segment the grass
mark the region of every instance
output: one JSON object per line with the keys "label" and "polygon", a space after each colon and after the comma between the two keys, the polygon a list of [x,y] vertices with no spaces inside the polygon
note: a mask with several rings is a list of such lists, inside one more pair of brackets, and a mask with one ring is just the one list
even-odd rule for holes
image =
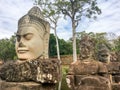
{"label": "grass", "polygon": [[[62,79],[61,90],[70,90],[67,85],[66,81],[66,77],[69,67],[68,65],[62,65]],[[58,89],[59,88],[55,89],[58,90]],[[58,85],[57,86],[58,88]]]}
{"label": "grass", "polygon": [[62,76],[63,74],[62,81],[61,90],[70,90],[67,85],[66,80],[66,75],[68,71],[69,67],[70,66],[64,65],[62,65]]}

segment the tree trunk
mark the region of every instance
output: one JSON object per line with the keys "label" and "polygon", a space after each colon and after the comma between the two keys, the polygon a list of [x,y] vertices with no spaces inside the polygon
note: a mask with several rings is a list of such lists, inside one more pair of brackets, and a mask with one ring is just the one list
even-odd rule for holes
{"label": "tree trunk", "polygon": [[59,46],[58,39],[56,31],[56,29],[54,30],[55,32],[56,43],[57,49],[57,57],[59,61],[60,59],[60,55]]}
{"label": "tree trunk", "polygon": [[[58,39],[56,31],[56,25],[55,27],[55,31],[54,29],[55,33],[56,42],[57,50],[57,57],[60,62],[61,65],[60,55],[59,46],[59,44]],[[60,64],[60,75],[61,73],[60,77],[61,77],[59,82],[58,89],[59,90],[61,90],[62,78],[62,68]]]}
{"label": "tree trunk", "polygon": [[76,30],[75,23],[72,19],[72,27],[73,39],[72,37],[73,41],[73,60],[74,62],[77,61],[77,57],[76,48]]}

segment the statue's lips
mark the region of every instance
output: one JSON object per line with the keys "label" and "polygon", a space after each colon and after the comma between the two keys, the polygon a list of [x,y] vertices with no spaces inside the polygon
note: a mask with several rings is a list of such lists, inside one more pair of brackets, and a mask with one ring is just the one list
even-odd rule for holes
{"label": "statue's lips", "polygon": [[29,51],[27,48],[18,48],[17,52],[18,50],[18,53],[25,53]]}

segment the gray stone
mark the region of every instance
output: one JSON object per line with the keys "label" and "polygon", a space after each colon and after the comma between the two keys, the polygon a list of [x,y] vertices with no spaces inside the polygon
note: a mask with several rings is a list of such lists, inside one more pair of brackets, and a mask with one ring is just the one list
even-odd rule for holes
{"label": "gray stone", "polygon": [[120,84],[116,83],[112,84],[112,90],[120,90]]}
{"label": "gray stone", "polygon": [[[70,67],[68,73],[66,77],[66,81],[68,86],[71,90],[111,90],[111,84],[109,78],[108,72],[106,64],[101,62],[97,60],[95,60],[95,44],[93,39],[86,35],[86,36],[81,39],[80,42],[80,60],[77,61],[70,64]],[[103,61],[105,62],[108,61],[109,58],[107,57],[105,57]]]}
{"label": "gray stone", "polygon": [[[49,59],[48,52],[49,44],[50,26],[49,22],[46,21],[43,16],[40,10],[37,6],[35,6],[29,10],[27,14],[20,18],[18,22],[18,30],[16,34],[16,42],[15,47],[18,58],[18,60],[14,62],[10,62],[3,64],[5,65],[0,66],[0,78],[2,79],[0,82],[0,90],[55,90],[56,83],[58,83],[60,78],[60,62],[57,60]],[[3,81],[4,80],[6,81]]]}
{"label": "gray stone", "polygon": [[0,76],[2,80],[17,82],[24,82],[31,81],[43,83],[57,83],[59,80],[60,76],[59,65],[60,65],[58,60],[53,60],[45,59],[41,60],[43,59],[39,59],[35,60],[27,61],[21,63],[15,62],[6,63],[6,64],[1,67],[0,72]]}
{"label": "gray stone", "polygon": [[55,88],[57,87],[53,84],[49,84],[43,85],[39,83],[31,82],[8,82],[0,80],[0,90],[57,90]]}

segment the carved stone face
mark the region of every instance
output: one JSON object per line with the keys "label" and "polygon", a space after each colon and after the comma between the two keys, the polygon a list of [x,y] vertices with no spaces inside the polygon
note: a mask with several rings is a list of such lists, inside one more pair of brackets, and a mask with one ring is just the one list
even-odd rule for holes
{"label": "carved stone face", "polygon": [[110,60],[110,56],[109,52],[103,52],[99,53],[99,58],[98,56],[99,60],[99,61],[107,63],[105,62],[108,62]]}
{"label": "carved stone face", "polygon": [[105,63],[110,61],[110,55],[109,51],[105,48],[103,46],[103,50],[102,48],[98,53],[98,57],[99,61],[104,62]]}
{"label": "carved stone face", "polygon": [[20,27],[18,31],[16,37],[17,35],[16,45],[15,49],[16,47],[16,52],[19,59],[20,60],[30,60],[35,59],[42,55],[44,51],[44,45],[42,37],[40,36],[40,32],[38,32],[38,31],[35,27],[29,26],[28,27],[27,26],[23,27]]}
{"label": "carved stone face", "polygon": [[83,59],[92,58],[92,57],[94,53],[94,43],[92,39],[87,36],[85,38],[84,36],[80,42],[80,58]]}
{"label": "carved stone face", "polygon": [[83,44],[80,46],[81,50],[81,56],[84,60],[84,58],[88,58],[90,55],[90,51],[87,46],[86,44],[87,43]]}

